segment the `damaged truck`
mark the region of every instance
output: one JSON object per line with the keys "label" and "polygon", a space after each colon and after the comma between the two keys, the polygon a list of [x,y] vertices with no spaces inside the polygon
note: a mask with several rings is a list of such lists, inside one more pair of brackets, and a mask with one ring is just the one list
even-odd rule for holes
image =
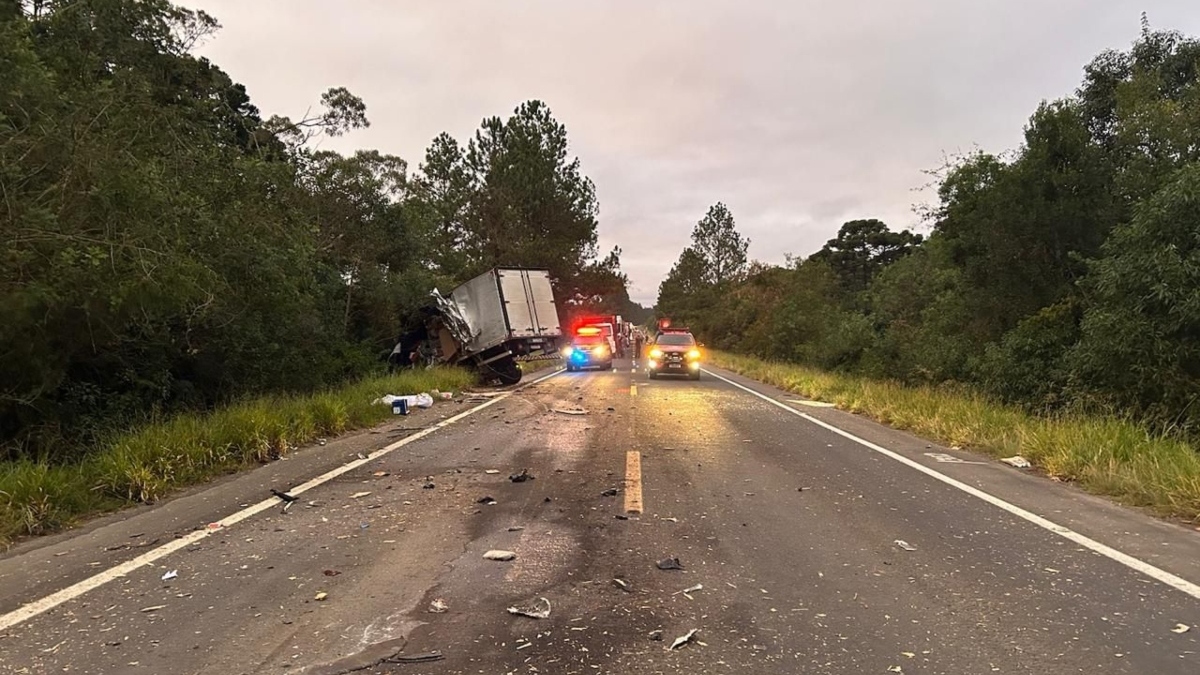
{"label": "damaged truck", "polygon": [[420,324],[401,337],[388,359],[393,367],[426,367],[442,364],[468,367],[479,373],[481,381],[515,385],[522,377],[520,362],[557,359],[562,330],[548,270],[517,268],[494,268],[460,285],[445,296],[435,289],[431,294],[433,302],[422,310]]}

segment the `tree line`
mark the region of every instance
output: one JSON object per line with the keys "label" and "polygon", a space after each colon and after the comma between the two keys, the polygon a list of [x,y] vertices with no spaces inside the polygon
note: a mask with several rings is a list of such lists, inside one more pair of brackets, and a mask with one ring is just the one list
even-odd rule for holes
{"label": "tree line", "polygon": [[342,87],[323,94],[319,113],[299,118],[262,115],[245,89],[215,64],[192,53],[194,46],[219,28],[214,17],[160,0],[0,0],[0,346],[0,446],[8,457],[68,458],[103,434],[154,415],[202,407],[250,394],[308,390],[372,371],[436,286],[443,291],[495,265],[548,267],[564,308],[582,311],[631,310],[618,249],[603,253],[597,246],[598,207],[593,186],[569,151],[566,128],[541,101],[528,101],[505,118],[489,116],[465,143],[444,133],[434,139],[415,171],[403,158],[370,149],[346,155],[315,148],[314,138],[344,134],[369,125],[364,102]]}
{"label": "tree line", "polygon": [[1002,155],[980,151],[957,159],[937,174],[937,203],[924,209],[928,235],[892,231],[879,220],[851,220],[817,253],[782,266],[746,262],[747,241],[737,232],[731,213],[720,203],[709,211],[659,290],[658,313],[692,324],[711,345],[766,357],[916,384],[962,383],[1038,411],[1085,410],[1130,415],[1155,427],[1192,434],[1200,428],[1200,116],[1200,42],[1177,32],[1150,30],[1143,17],[1143,32],[1129,50],[1106,50],[1085,67],[1083,82],[1071,96],[1041,104],[1026,124],[1023,145]]}

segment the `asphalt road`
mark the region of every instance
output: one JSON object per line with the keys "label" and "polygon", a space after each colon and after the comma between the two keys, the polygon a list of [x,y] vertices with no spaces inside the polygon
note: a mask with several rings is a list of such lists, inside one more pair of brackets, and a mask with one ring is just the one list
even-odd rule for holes
{"label": "asphalt road", "polygon": [[[193,490],[164,503],[102,518],[71,533],[28,542],[0,557],[0,673],[1041,673],[1196,674],[1200,664],[1200,534],[986,459],[949,449],[715,370],[699,381],[645,379],[624,363],[614,372],[561,373],[491,402],[444,403],[376,429],[303,449],[288,459]],[[551,616],[539,620],[507,612],[543,597]],[[286,513],[267,490],[301,487]],[[483,559],[491,548],[516,552],[512,562]],[[656,561],[678,557],[682,570],[659,570]],[[672,651],[671,642],[695,629],[692,641]],[[524,468],[532,480],[509,481]]]}

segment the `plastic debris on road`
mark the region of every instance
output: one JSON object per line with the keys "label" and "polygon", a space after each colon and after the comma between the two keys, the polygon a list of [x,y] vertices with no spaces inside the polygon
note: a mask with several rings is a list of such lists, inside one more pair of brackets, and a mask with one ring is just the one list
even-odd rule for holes
{"label": "plastic debris on road", "polygon": [[433,406],[434,400],[430,394],[426,393],[422,393],[414,395],[399,396],[388,394],[371,402],[375,405],[385,405],[392,406],[395,401],[400,400],[404,400],[407,404],[409,408],[429,408]]}
{"label": "plastic debris on road", "polygon": [[522,469],[520,473],[510,475],[509,480],[514,483],[520,483],[525,482],[528,480],[532,480],[536,477],[529,473],[527,469]]}
{"label": "plastic debris on road", "polygon": [[448,611],[449,607],[445,600],[438,598],[431,602],[428,612],[432,613],[444,613]]}
{"label": "plastic debris on road", "polygon": [[1016,468],[1029,468],[1033,465],[1022,456],[1018,455],[1013,457],[1003,458],[1000,461]]}
{"label": "plastic debris on road", "polygon": [[1178,623],[1172,630],[1173,633],[1182,634],[1188,632],[1191,628],[1188,624]]}
{"label": "plastic debris on road", "polygon": [[172,570],[163,574],[161,578],[162,581],[166,581],[170,580],[175,579],[179,576],[178,574],[178,570]]}
{"label": "plastic debris on road", "polygon": [[657,568],[661,570],[683,570],[684,568],[678,557],[672,557],[660,560],[656,564]]}
{"label": "plastic debris on road", "polygon": [[507,611],[511,614],[537,619],[544,619],[549,618],[551,611],[551,605],[549,600],[544,597],[539,597],[538,599],[525,605],[508,607]]}
{"label": "plastic debris on road", "polygon": [[501,472],[497,469],[487,469],[486,471],[485,469],[485,474],[493,475],[498,474]]}
{"label": "plastic debris on road", "polygon": [[483,556],[486,559],[496,561],[509,561],[513,560],[518,556],[515,552],[504,550],[490,550],[485,552]]}
{"label": "plastic debris on road", "polygon": [[686,633],[673,641],[669,648],[671,650],[677,649],[685,645],[694,640],[695,636],[698,632],[698,629],[691,629]]}
{"label": "plastic debris on road", "polygon": [[586,410],[581,408],[573,408],[569,409],[565,408],[554,408],[553,412],[561,414],[570,415],[574,415],[579,416],[588,414]]}
{"label": "plastic debris on road", "polygon": [[322,591],[315,594],[314,599],[316,601],[324,601],[328,596],[327,592]]}
{"label": "plastic debris on road", "polygon": [[898,539],[893,542],[896,546],[906,551],[912,552],[917,550],[916,547],[901,539]]}
{"label": "plastic debris on road", "polygon": [[157,605],[145,607],[139,610],[142,613],[149,613],[154,612],[167,607],[167,605]]}
{"label": "plastic debris on road", "polygon": [[373,494],[369,491],[364,491],[362,492],[358,492],[351,495],[350,496],[351,499],[357,499]]}
{"label": "plastic debris on road", "polygon": [[270,492],[275,496],[281,500],[288,503],[293,502],[298,500],[298,498],[290,494],[275,489],[271,489]]}

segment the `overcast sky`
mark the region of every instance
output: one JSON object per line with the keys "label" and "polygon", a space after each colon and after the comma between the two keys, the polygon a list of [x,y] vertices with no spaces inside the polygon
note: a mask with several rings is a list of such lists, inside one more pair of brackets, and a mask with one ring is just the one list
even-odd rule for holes
{"label": "overcast sky", "polygon": [[996,152],[1019,145],[1024,123],[1040,101],[1069,95],[1081,81],[1082,67],[1104,48],[1126,48],[1138,36],[1140,12],[1147,10],[1152,26],[1200,34],[1198,0],[741,0],[422,0],[184,0],[184,5],[205,10],[223,23],[221,32],[198,50],[245,85],[263,114],[302,115],[330,86],[345,86],[366,101],[371,128],[321,145],[341,152],[370,147],[406,158],[415,169],[431,139],[443,130],[464,141],[487,115],[505,116],[523,100],[541,98],[568,129],[572,147],[598,188],[601,247],[621,246],[634,300],[648,303],[709,205],[722,200],[731,208],[755,258],[773,263],[815,251],[849,218],[879,217],[896,229],[921,227],[911,206],[930,199],[925,171],[941,166],[945,157],[977,147]]}

